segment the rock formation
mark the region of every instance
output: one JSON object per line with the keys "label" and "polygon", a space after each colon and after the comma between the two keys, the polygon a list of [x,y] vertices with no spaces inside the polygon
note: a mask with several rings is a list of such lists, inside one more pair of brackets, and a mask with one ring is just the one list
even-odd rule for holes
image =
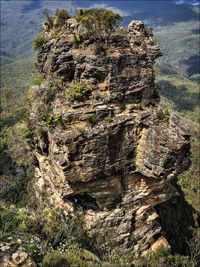
{"label": "rock formation", "polygon": [[[35,85],[30,88],[30,93],[32,100],[30,111],[30,118],[35,127],[35,134],[33,143],[34,153],[37,159],[35,166],[35,190],[38,200],[68,211],[81,206],[85,213],[85,221],[88,228],[98,230],[98,225],[108,227],[114,230],[118,246],[124,251],[133,250],[139,254],[154,250],[160,246],[170,247],[164,236],[157,211],[155,207],[178,194],[171,182],[182,172],[189,167],[190,132],[184,122],[173,113],[169,118],[160,117],[157,105],[159,97],[155,83],[153,66],[155,59],[162,55],[158,46],[153,40],[152,29],[144,27],[143,21],[132,21],[126,29],[122,29],[110,36],[108,40],[103,40],[97,45],[94,36],[89,35],[87,31],[73,19],[68,19],[61,36],[57,38],[50,33],[46,33],[46,43],[39,49],[36,66],[39,72],[44,74],[45,78],[41,85]],[[73,91],[79,86],[85,87],[85,92]],[[79,36],[80,41],[73,42],[74,33]]]}

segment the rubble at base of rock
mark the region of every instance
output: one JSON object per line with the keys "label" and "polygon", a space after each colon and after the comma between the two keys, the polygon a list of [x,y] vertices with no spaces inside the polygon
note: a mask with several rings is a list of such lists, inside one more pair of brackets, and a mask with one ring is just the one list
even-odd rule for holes
{"label": "rubble at base of rock", "polygon": [[4,257],[0,258],[0,266],[3,267],[19,267],[17,266],[26,267],[37,267],[36,263],[34,261],[29,255],[23,247],[19,245],[14,245],[10,243],[1,243],[0,246],[0,253],[3,252],[3,256]]}

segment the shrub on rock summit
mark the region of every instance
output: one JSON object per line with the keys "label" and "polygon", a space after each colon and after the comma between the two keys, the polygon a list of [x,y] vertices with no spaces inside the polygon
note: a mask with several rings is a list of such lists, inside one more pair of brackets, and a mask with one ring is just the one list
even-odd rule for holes
{"label": "shrub on rock summit", "polygon": [[57,10],[55,15],[54,24],[55,27],[62,26],[64,25],[66,20],[69,18],[69,14],[68,14],[67,10],[63,10],[63,9],[61,10]]}
{"label": "shrub on rock summit", "polygon": [[101,9],[97,8],[99,9],[90,9],[86,10],[82,9],[78,11],[77,18],[77,20],[91,32],[98,35],[108,35],[112,33],[119,25],[119,24],[122,20],[121,16],[119,14],[115,14],[110,10],[105,9]]}

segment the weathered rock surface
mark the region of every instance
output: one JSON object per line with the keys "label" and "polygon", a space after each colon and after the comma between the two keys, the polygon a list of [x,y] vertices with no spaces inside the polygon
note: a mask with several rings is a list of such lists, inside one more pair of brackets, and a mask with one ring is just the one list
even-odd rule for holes
{"label": "weathered rock surface", "polygon": [[23,247],[19,245],[14,245],[10,243],[0,243],[0,266],[3,267],[20,267],[18,266],[25,267],[37,267],[36,263],[35,262],[29,255]]}
{"label": "weathered rock surface", "polygon": [[[94,53],[95,39],[84,37],[88,34],[80,25],[69,19],[62,37],[58,40],[50,38],[38,53],[38,70],[46,75],[46,79],[41,86],[35,86],[31,88],[31,92],[34,96],[30,112],[32,121],[36,128],[33,146],[38,163],[35,168],[35,185],[36,195],[38,199],[66,210],[74,210],[78,206],[82,206],[85,211],[85,219],[87,227],[96,230],[98,225],[113,228],[119,246],[123,250],[133,250],[139,254],[154,250],[160,245],[170,247],[164,236],[155,207],[159,204],[179,195],[170,182],[190,166],[189,153],[190,145],[189,141],[190,133],[186,125],[173,113],[167,121],[160,120],[157,114],[158,109],[155,105],[159,98],[154,81],[153,63],[155,59],[161,55],[160,49],[152,39],[152,29],[146,29],[142,21],[132,21],[128,27],[125,34],[113,34],[109,39],[105,51],[99,55]],[[88,85],[90,89],[90,96],[83,102],[70,101],[66,96],[65,88],[70,89],[71,84],[80,82]],[[40,113],[43,109],[50,111],[55,115],[59,113],[63,120],[60,125],[49,127]],[[81,42],[75,45],[69,40],[74,31],[78,32]],[[52,72],[62,76],[62,86],[55,86],[57,78],[53,77]],[[92,115],[96,122],[90,123],[87,118]]]}

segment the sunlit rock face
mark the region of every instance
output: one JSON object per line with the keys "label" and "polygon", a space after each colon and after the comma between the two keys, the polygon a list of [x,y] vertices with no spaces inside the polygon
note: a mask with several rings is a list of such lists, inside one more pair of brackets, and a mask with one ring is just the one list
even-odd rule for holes
{"label": "sunlit rock face", "polygon": [[[82,207],[85,212],[85,221],[88,228],[94,231],[101,231],[97,226],[101,225],[101,230],[110,227],[114,232],[119,248],[124,251],[133,250],[139,254],[154,250],[161,246],[170,247],[164,236],[155,207],[171,198],[177,197],[178,193],[171,183],[178,175],[189,167],[190,132],[184,122],[173,113],[167,120],[159,118],[157,104],[159,97],[154,81],[153,63],[155,59],[161,56],[161,51],[152,38],[152,30],[144,27],[143,21],[132,21],[127,29],[110,36],[109,41],[101,40],[105,49],[99,55],[95,51],[95,38],[88,36],[87,31],[74,20],[70,19],[66,24],[60,40],[53,39],[51,35],[47,36],[48,40],[39,51],[37,66],[39,71],[45,74],[45,81],[39,86],[32,86],[31,93],[34,97],[30,111],[31,119],[35,127],[35,135],[33,145],[34,152],[38,162],[35,167],[35,190],[38,200],[65,210],[74,210],[78,207]],[[82,101],[71,100],[67,97],[74,84],[85,83],[90,90],[89,95]],[[44,110],[60,116],[58,122],[51,125],[45,121]],[[77,45],[70,41],[75,30],[80,35],[80,41]],[[58,80],[62,75],[62,81],[58,87]]]}

